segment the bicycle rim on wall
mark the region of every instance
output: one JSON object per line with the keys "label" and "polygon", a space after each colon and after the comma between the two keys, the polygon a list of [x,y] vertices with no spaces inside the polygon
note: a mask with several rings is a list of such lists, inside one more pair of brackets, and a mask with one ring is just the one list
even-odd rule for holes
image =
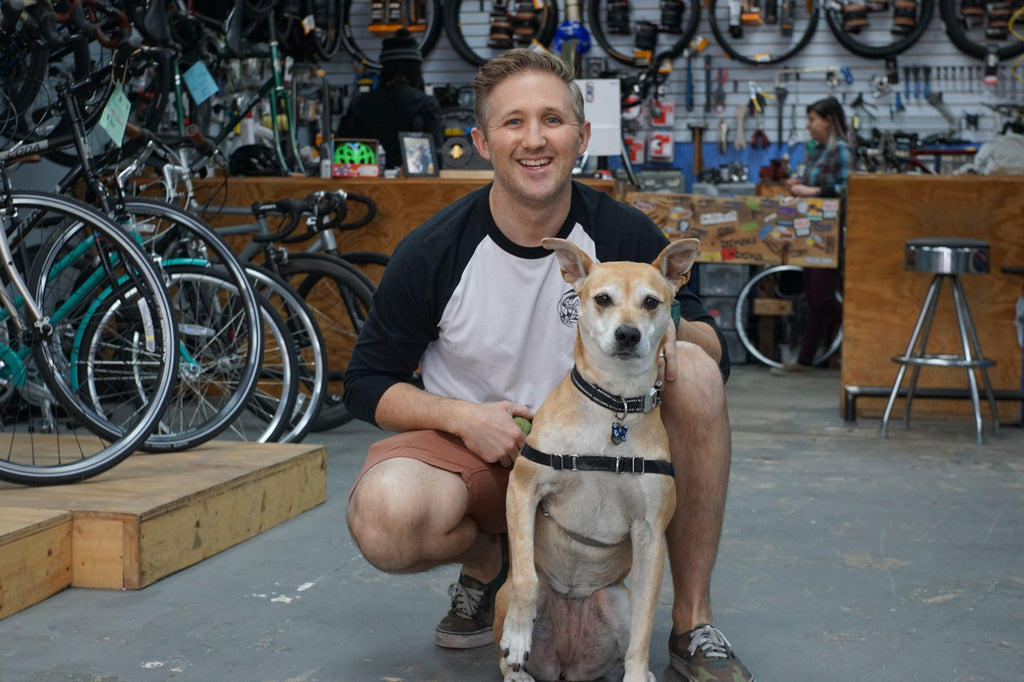
{"label": "bicycle rim on wall", "polygon": [[934,13],[935,0],[872,0],[865,2],[850,0],[843,2],[831,0],[825,4],[826,21],[837,41],[853,54],[870,59],[894,57],[916,44],[924,33]]}
{"label": "bicycle rim on wall", "polygon": [[555,0],[520,1],[509,3],[481,2],[481,0],[447,0],[444,4],[444,29],[455,51],[470,65],[479,66],[503,51],[515,47],[529,46],[535,41],[546,47],[551,43],[559,23],[558,8]]}
{"label": "bicycle rim on wall", "polygon": [[776,3],[777,14],[773,17],[762,10],[757,12],[738,12],[736,4],[725,0],[709,0],[708,10],[709,20],[715,39],[731,58],[746,64],[764,66],[781,63],[799,54],[810,42],[816,31],[820,13],[819,5],[815,2],[792,2],[788,0],[780,0]]}
{"label": "bicycle rim on wall", "polygon": [[342,45],[358,64],[367,69],[379,71],[382,66],[379,61],[382,41],[393,35],[398,28],[406,27],[415,38],[421,53],[426,57],[436,44],[442,29],[442,15],[441,0],[389,0],[381,2],[367,2],[363,0],[344,0],[342,11],[341,40]]}
{"label": "bicycle rim on wall", "polygon": [[[1024,53],[1024,41],[1011,34],[1009,24],[1010,16],[1014,12],[1012,3],[1000,3],[984,4],[966,3],[961,0],[939,0],[940,13],[950,40],[963,53],[974,58],[982,60],[993,57],[998,61],[1010,59]],[[1014,23],[1015,31],[1020,34],[1024,20],[1018,18]],[[994,16],[994,11],[1005,12],[1005,17]]]}
{"label": "bicycle rim on wall", "polygon": [[609,57],[625,65],[641,68],[649,66],[651,61],[657,57],[671,59],[683,53],[695,36],[700,16],[700,4],[693,0],[685,2],[657,2],[650,0],[646,2],[610,3],[605,0],[589,0],[587,7],[587,21],[594,38]]}

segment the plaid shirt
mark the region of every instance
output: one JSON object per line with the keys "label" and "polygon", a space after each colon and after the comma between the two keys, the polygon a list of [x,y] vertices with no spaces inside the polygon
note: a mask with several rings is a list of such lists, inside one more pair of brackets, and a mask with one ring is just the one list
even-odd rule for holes
{"label": "plaid shirt", "polygon": [[850,170],[852,166],[853,156],[849,146],[843,139],[836,139],[832,145],[815,145],[814,149],[808,149],[805,165],[805,169],[801,180],[802,184],[821,188],[821,197],[843,197],[845,193]]}

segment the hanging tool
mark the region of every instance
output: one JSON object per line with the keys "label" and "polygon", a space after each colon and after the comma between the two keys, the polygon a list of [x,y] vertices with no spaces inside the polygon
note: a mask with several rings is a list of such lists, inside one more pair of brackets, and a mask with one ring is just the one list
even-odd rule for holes
{"label": "hanging tool", "polygon": [[756,129],[751,141],[751,147],[755,149],[764,149],[768,147],[769,143],[768,137],[764,131],[764,109],[766,102],[766,96],[756,82],[750,81],[748,85],[750,92],[749,111],[750,115],[754,116],[757,123]]}
{"label": "hanging tool", "polygon": [[756,149],[767,149],[770,145],[770,141],[763,127],[763,117],[756,117],[757,126],[750,143],[751,148]]}
{"label": "hanging tool", "polygon": [[696,124],[687,124],[692,133],[694,150],[693,153],[693,174],[694,178],[699,177],[703,170],[703,150],[702,146],[703,142],[702,138],[703,132],[706,128],[705,124],[700,123]]}
{"label": "hanging tool", "polygon": [[714,95],[714,110],[716,114],[722,115],[725,111],[726,95],[724,85],[727,78],[727,70],[718,67],[717,72],[717,83]]}
{"label": "hanging tool", "polygon": [[686,53],[686,62],[687,64],[686,71],[685,107],[687,112],[692,112],[694,108],[693,66],[692,68],[693,56],[693,52],[687,48]]}
{"label": "hanging tool", "polygon": [[705,92],[704,121],[706,125],[708,116],[712,110],[712,78],[711,55],[704,55]]}
{"label": "hanging tool", "polygon": [[913,95],[915,100],[920,99],[920,82],[919,78],[920,74],[920,67],[916,65],[912,67],[913,81]]}
{"label": "hanging tool", "polygon": [[862,93],[858,93],[851,106],[854,110],[859,109],[872,120],[874,120],[875,116],[872,110],[875,109],[875,105],[868,104],[865,100]]}
{"label": "hanging tool", "polygon": [[729,128],[728,121],[724,118],[720,118],[718,124],[718,147],[720,155],[725,156],[728,150],[728,134]]}
{"label": "hanging tool", "polygon": [[739,150],[745,149],[747,145],[744,136],[744,124],[748,109],[748,105],[744,104],[745,105],[740,105],[735,108],[737,123],[737,131],[734,140],[734,149]]}
{"label": "hanging tool", "polygon": [[777,133],[777,139],[781,145],[783,137],[784,115],[784,104],[788,96],[788,88],[779,85],[776,89],[775,94],[778,110]]}
{"label": "hanging tool", "polygon": [[911,95],[911,67],[907,66],[903,66],[904,74],[904,96],[909,102]]}
{"label": "hanging tool", "polygon": [[791,110],[791,128],[790,135],[787,141],[788,146],[793,147],[797,145],[798,141],[798,135],[799,135],[797,127],[797,105],[793,103]]}
{"label": "hanging tool", "polygon": [[923,97],[927,100],[929,100],[930,93],[930,89],[931,67],[927,65],[923,67]]}

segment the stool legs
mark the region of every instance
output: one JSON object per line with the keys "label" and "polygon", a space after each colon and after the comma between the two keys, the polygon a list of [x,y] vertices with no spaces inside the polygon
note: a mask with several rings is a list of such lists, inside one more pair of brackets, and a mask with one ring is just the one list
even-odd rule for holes
{"label": "stool legs", "polygon": [[[880,436],[886,437],[887,425],[908,365],[913,366],[903,412],[904,427],[908,427],[910,410],[921,366],[926,365],[950,367],[963,366],[967,370],[976,428],[976,443],[983,444],[983,426],[978,385],[974,372],[975,367],[981,375],[993,417],[993,432],[998,435],[999,419],[994,396],[987,372],[987,366],[995,363],[984,358],[959,277],[948,274],[936,274],[929,288],[905,354],[893,358],[900,366],[883,415]],[[925,354],[925,350],[941,289],[942,280],[948,276],[950,280],[963,356],[957,356]]]}
{"label": "stool legs", "polygon": [[[936,275],[933,279],[928,290],[905,353],[906,357],[913,357],[921,354],[921,350],[915,350],[919,338],[924,328],[924,340],[927,340],[941,287],[941,275]],[[889,419],[907,368],[907,364],[901,363],[882,418],[880,437],[885,438]],[[915,366],[913,371],[911,384],[908,390],[907,401],[904,411],[905,428],[909,423],[909,403],[912,399],[913,389],[916,383],[919,366]],[[920,346],[923,351],[924,342]]]}

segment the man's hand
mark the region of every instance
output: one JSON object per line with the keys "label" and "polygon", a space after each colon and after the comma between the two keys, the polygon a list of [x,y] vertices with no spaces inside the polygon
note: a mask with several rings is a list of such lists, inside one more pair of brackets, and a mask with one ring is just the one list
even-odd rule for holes
{"label": "man's hand", "polygon": [[534,414],[525,407],[506,401],[480,404],[460,403],[457,435],[461,437],[467,447],[485,461],[507,467],[511,467],[517,454],[525,443],[525,434],[512,418],[517,416],[532,419]]}

